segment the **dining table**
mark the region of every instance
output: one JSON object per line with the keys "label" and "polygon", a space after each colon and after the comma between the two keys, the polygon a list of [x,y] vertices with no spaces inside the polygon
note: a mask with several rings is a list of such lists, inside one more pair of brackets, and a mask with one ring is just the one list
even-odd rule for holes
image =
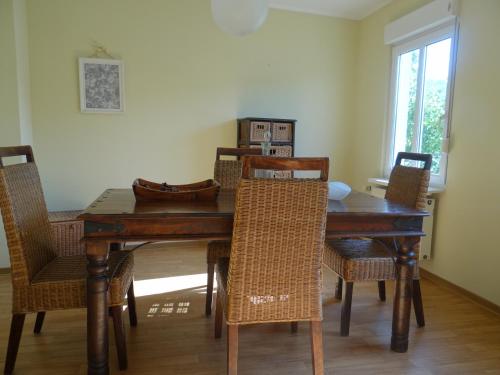
{"label": "dining table", "polygon": [[[78,217],[84,221],[84,238],[86,246],[87,268],[87,348],[88,374],[95,375],[109,374],[108,355],[108,316],[107,293],[109,279],[107,274],[109,251],[118,244],[128,242],[196,240],[230,240],[232,234],[235,198],[236,194],[233,190],[221,190],[216,200],[208,202],[196,201],[175,202],[171,201],[136,201],[132,189],[107,189]],[[416,260],[416,247],[424,233],[422,229],[423,219],[429,213],[398,204],[360,192],[353,191],[341,201],[329,200],[325,235],[326,239],[359,237],[386,238],[394,239],[396,251],[395,257],[397,268],[393,306],[392,333],[390,347],[394,352],[406,352],[408,349],[413,273]]]}

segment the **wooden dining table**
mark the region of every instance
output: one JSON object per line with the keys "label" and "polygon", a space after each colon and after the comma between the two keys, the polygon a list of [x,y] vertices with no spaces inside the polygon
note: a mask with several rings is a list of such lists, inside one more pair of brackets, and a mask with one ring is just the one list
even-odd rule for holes
{"label": "wooden dining table", "polygon": [[[230,190],[221,190],[216,202],[137,202],[131,189],[108,189],[102,194],[78,217],[84,221],[88,277],[87,284],[87,324],[88,374],[101,375],[109,373],[108,358],[108,347],[107,264],[110,250],[115,244],[130,241],[206,240],[225,239],[229,240],[232,234],[235,193]],[[420,238],[423,234],[422,227],[423,219],[429,213],[410,208],[359,192],[352,192],[349,196],[340,201],[329,200],[326,230],[326,239],[354,237],[382,237],[395,238],[397,245],[397,264],[398,268],[393,309],[391,349],[396,352],[406,352],[408,348],[409,326],[411,306],[413,271],[416,259],[415,251]]]}

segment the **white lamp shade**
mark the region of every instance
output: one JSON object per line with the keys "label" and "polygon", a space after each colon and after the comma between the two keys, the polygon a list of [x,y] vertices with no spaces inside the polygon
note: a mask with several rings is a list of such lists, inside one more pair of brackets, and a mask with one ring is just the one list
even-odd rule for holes
{"label": "white lamp shade", "polygon": [[243,36],[254,32],[261,27],[267,18],[268,10],[268,0],[212,0],[211,4],[213,17],[215,22],[220,29],[225,32],[235,36]]}

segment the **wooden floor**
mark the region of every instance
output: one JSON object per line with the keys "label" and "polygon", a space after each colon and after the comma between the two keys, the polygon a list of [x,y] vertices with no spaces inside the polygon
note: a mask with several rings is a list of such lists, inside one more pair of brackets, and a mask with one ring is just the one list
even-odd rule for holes
{"label": "wooden floor", "polygon": [[[388,301],[384,303],[377,301],[376,284],[355,284],[350,338],[339,337],[340,304],[333,297],[335,275],[325,270],[324,307],[324,341],[326,374],[500,374],[500,317],[461,297],[444,290],[425,280],[422,284],[427,326],[418,330],[412,315],[410,348],[407,354],[392,353],[389,349],[391,326],[392,284],[388,285]],[[129,369],[122,374],[201,374],[224,374],[226,364],[225,339],[215,340],[213,336],[213,319],[204,318],[205,279],[205,252],[203,243],[152,244],[136,253],[136,289],[139,326],[131,330],[127,323],[128,337]],[[42,334],[36,337],[32,334],[34,315],[27,317],[16,367],[15,374],[86,374],[85,310],[48,313]],[[311,374],[308,324],[299,324],[299,334],[291,334],[288,325],[271,324],[241,328],[239,364],[240,374]],[[10,318],[11,287],[9,275],[0,275],[0,297],[4,302],[0,307],[0,351],[3,361],[6,348]],[[110,365],[113,373],[119,374],[111,327]]]}

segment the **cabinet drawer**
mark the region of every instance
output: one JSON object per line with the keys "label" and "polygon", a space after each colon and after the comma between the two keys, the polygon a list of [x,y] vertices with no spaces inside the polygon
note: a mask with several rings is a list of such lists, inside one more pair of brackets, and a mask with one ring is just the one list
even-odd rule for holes
{"label": "cabinet drawer", "polygon": [[291,157],[292,155],[292,147],[290,146],[271,146],[270,151],[270,156],[287,157]]}
{"label": "cabinet drawer", "polygon": [[293,125],[290,123],[276,123],[276,122],[272,124],[272,141],[275,142],[292,142],[293,138]]}
{"label": "cabinet drawer", "polygon": [[[270,156],[287,157],[292,157],[292,146],[281,146],[271,145],[270,148]],[[250,148],[259,148],[262,146],[258,145],[250,145]]]}
{"label": "cabinet drawer", "polygon": [[[271,146],[270,153],[271,155],[279,157],[292,157],[292,147],[290,146]],[[292,171],[274,171],[274,178],[293,178]]]}
{"label": "cabinet drawer", "polygon": [[[271,146],[270,151],[270,156],[285,157],[292,157],[292,146]],[[293,176],[292,171],[273,171],[273,177],[276,178],[292,178]],[[261,147],[259,146],[253,145],[252,148],[257,147]]]}
{"label": "cabinet drawer", "polygon": [[264,136],[266,132],[270,132],[271,130],[271,123],[269,122],[251,122],[250,125],[250,142],[262,142],[265,140]]}

